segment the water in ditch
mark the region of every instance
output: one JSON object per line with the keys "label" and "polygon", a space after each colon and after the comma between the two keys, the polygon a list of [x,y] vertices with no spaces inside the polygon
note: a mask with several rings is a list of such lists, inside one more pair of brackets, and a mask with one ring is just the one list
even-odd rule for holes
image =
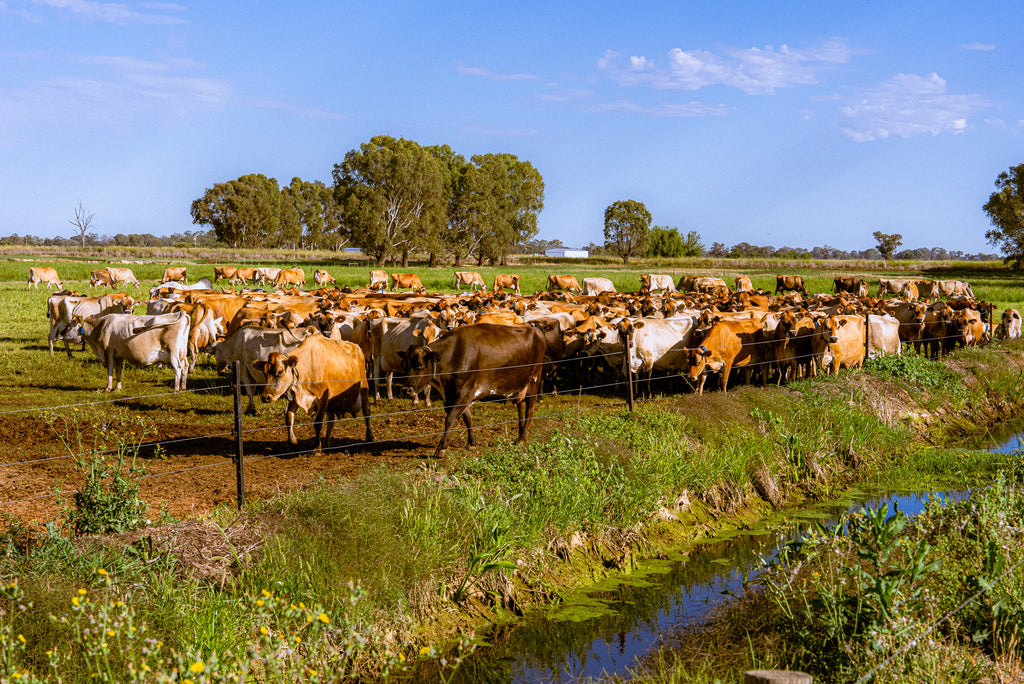
{"label": "water in ditch", "polygon": [[[724,538],[708,540],[676,558],[650,561],[626,576],[611,578],[574,595],[565,596],[558,605],[489,636],[485,645],[463,663],[451,681],[519,684],[566,682],[613,673],[624,674],[643,655],[657,646],[662,635],[702,621],[715,606],[742,592],[744,585],[760,567],[762,558],[772,556],[782,543],[809,530],[815,523],[837,519],[844,512],[885,505],[910,515],[921,513],[927,501],[964,498],[967,492],[889,493],[850,492],[844,499],[786,513],[785,521],[758,531],[737,531]],[[1024,447],[1024,422],[1010,425],[971,446],[1008,454]]]}
{"label": "water in ditch", "polygon": [[701,543],[677,558],[645,562],[637,571],[599,583],[575,595],[570,595],[544,613],[531,615],[521,622],[486,638],[489,643],[463,662],[452,681],[521,684],[576,681],[581,678],[624,672],[636,664],[636,659],[657,646],[663,634],[700,621],[718,604],[743,591],[744,584],[761,566],[761,558],[771,556],[782,543],[810,529],[815,523],[837,519],[843,512],[884,505],[911,515],[921,512],[929,499],[958,498],[962,493],[919,493],[876,495],[854,491],[845,499],[786,514],[786,522],[761,531],[742,531]]}

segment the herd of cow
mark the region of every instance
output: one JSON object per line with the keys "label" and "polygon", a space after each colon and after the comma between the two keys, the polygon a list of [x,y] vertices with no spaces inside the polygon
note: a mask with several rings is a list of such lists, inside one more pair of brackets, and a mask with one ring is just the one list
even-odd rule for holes
{"label": "herd of cow", "polygon": [[[479,273],[456,271],[454,286],[468,285],[470,293],[428,295],[415,274],[391,274],[391,289],[411,288],[413,292],[387,292],[387,272],[373,271],[367,288],[340,288],[326,271],[316,271],[317,290],[303,291],[303,269],[216,268],[214,282],[274,284],[275,289],[216,289],[207,278],[188,286],[186,268],[165,270],[163,281],[141,302],[122,292],[87,297],[64,289],[48,297],[49,349],[60,339],[71,357],[71,345],[88,346],[107,369],[107,391],[120,387],[123,362],[140,365],[167,364],[174,370],[174,390],[181,391],[201,352],[211,353],[221,369],[237,360],[252,414],[257,392],[264,403],[287,397],[285,420],[290,444],[297,444],[293,420],[298,407],[314,415],[315,449],[319,453],[337,416],[363,414],[366,440],[370,441],[370,384],[379,402],[383,380],[390,400],[396,372],[416,404],[436,391],[445,405],[445,429],[434,455],[444,455],[455,423],[464,421],[471,446],[475,441],[470,406],[480,400],[512,401],[518,408],[519,441],[525,441],[543,380],[556,386],[582,388],[584,375],[592,381],[599,366],[616,378],[646,377],[648,394],[655,371],[683,378],[699,394],[709,377],[719,376],[721,389],[726,392],[732,372],[742,370],[749,384],[756,373],[763,384],[859,367],[867,355],[900,354],[904,344],[913,344],[919,353],[938,357],[956,347],[982,344],[993,336],[1020,337],[1021,316],[1009,308],[993,330],[990,305],[975,299],[969,284],[960,281],[880,280],[877,297],[870,297],[864,278],[835,277],[832,293],[809,294],[801,276],[777,276],[775,294],[754,289],[746,276],[738,276],[731,289],[721,278],[644,274],[636,292],[618,292],[609,279],[550,275],[547,290],[522,296],[517,275],[498,275],[490,292]],[[139,284],[129,269],[110,268],[92,272],[91,285]],[[62,285],[53,268],[32,268],[28,284]],[[132,312],[145,303],[146,315]]]}

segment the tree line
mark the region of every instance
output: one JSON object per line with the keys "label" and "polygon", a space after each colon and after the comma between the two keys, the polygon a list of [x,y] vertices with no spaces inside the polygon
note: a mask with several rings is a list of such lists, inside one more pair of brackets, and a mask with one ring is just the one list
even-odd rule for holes
{"label": "tree line", "polygon": [[333,166],[332,185],[294,178],[287,187],[279,187],[275,179],[255,173],[214,185],[191,204],[193,223],[210,226],[218,240],[233,247],[286,247],[339,250],[348,244],[359,248],[379,264],[398,259],[406,266],[411,252],[428,253],[432,265],[441,255],[453,255],[458,266],[466,257],[503,262],[516,246],[531,239],[538,232],[537,217],[545,202],[543,177],[532,164],[507,153],[473,155],[469,160],[446,145],[425,146],[403,138],[378,136],[346,153],[343,160]]}

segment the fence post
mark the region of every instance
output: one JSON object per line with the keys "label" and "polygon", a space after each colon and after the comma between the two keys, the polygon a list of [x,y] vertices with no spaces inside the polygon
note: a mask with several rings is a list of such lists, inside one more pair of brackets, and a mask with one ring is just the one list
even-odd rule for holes
{"label": "fence post", "polygon": [[865,337],[864,341],[865,353],[865,360],[868,360],[870,348],[869,341],[870,317],[870,313],[865,313]]}
{"label": "fence post", "polygon": [[624,358],[626,369],[627,388],[628,388],[627,398],[628,406],[630,412],[634,411],[634,399],[633,376],[630,360],[631,338],[631,332],[628,328],[623,334],[624,340]]}
{"label": "fence post", "polygon": [[244,486],[242,421],[241,400],[241,362],[237,360],[233,363],[234,371],[234,411],[236,446],[235,462],[236,466],[236,484],[238,508],[242,509],[245,503]]}

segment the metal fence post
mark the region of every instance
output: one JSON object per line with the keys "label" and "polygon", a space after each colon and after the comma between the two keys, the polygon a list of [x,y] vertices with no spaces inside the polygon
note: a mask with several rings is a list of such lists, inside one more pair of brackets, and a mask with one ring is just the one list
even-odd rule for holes
{"label": "metal fence post", "polygon": [[245,502],[244,485],[242,421],[241,400],[241,362],[237,360],[233,363],[234,373],[234,409],[236,448],[235,462],[236,466],[236,484],[238,508],[242,509]]}

